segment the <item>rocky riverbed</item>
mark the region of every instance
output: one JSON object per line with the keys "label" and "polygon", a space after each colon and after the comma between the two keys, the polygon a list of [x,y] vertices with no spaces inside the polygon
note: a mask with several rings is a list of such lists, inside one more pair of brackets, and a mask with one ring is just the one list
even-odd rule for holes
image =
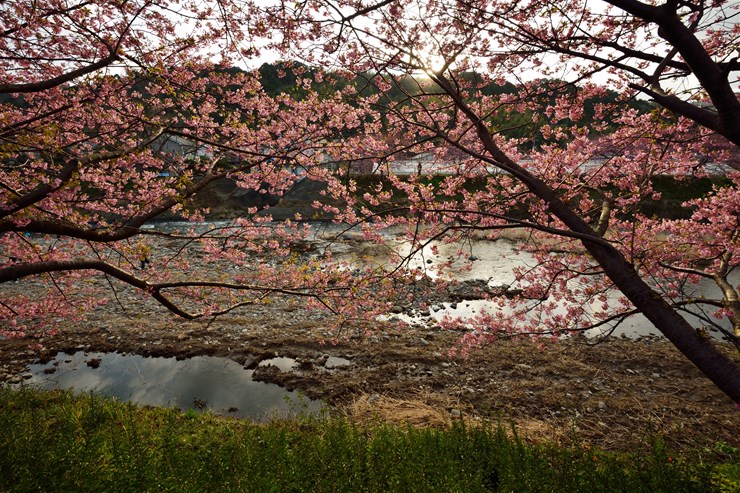
{"label": "rocky riverbed", "polygon": [[[0,340],[0,382],[18,384],[29,378],[28,364],[49,361],[59,352],[122,352],[147,356],[191,357],[198,355],[224,356],[255,370],[254,378],[300,391],[330,404],[333,411],[358,419],[375,418],[418,425],[445,424],[455,419],[498,420],[515,423],[526,438],[590,444],[609,449],[631,448],[660,433],[671,447],[712,447],[721,442],[740,447],[740,411],[670,344],[660,338],[611,339],[595,345],[590,339],[575,338],[554,343],[535,342],[528,339],[501,340],[462,359],[448,356],[462,333],[442,329],[427,316],[427,323],[402,328],[391,320],[347,328],[336,341],[324,313],[298,308],[296,304],[280,301],[265,305],[247,306],[215,320],[184,321],[168,313],[164,308],[122,285],[116,289],[115,301],[86,313],[84,321],[52,320],[55,336]],[[471,279],[423,301],[425,306],[477,298],[480,292],[491,289],[486,282]],[[278,356],[292,358],[299,364],[289,372],[258,363]],[[399,303],[394,312],[425,314],[418,301]],[[34,283],[19,282],[2,288],[28,294]],[[721,348],[740,364],[740,353],[727,343]]]}
{"label": "rocky riverbed", "polygon": [[[57,321],[59,334],[41,339],[9,339],[0,341],[0,380],[13,384],[25,380],[29,363],[49,360],[57,353],[117,351],[145,355],[185,358],[197,355],[224,356],[253,369],[260,361],[278,356],[294,358],[299,365],[287,373],[273,366],[258,366],[253,378],[276,383],[330,403],[335,413],[356,413],[360,402],[365,414],[377,406],[380,419],[410,421],[408,412],[390,411],[382,403],[403,401],[406,407],[416,408],[415,424],[423,424],[425,414],[438,421],[465,417],[473,420],[500,419],[516,423],[525,436],[533,440],[579,441],[607,448],[627,448],[652,433],[664,434],[669,444],[681,447],[722,442],[739,446],[740,416],[734,405],[666,341],[648,338],[639,340],[615,339],[592,346],[585,338],[544,344],[525,340],[502,340],[461,360],[447,356],[461,334],[429,325],[401,328],[387,321],[348,330],[339,342],[329,343],[324,314],[281,303],[251,307],[213,321],[183,321],[163,312],[160,307],[131,295],[120,305],[113,304],[90,312],[83,323]],[[740,356],[727,345],[726,351],[739,361]],[[348,360],[334,366],[335,358]]]}

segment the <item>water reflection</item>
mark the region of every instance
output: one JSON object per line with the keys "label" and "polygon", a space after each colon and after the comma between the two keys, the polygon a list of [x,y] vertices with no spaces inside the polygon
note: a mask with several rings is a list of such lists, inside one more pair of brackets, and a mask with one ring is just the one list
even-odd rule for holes
{"label": "water reflection", "polygon": [[173,358],[154,358],[114,353],[78,353],[71,355],[60,353],[50,363],[30,365],[30,370],[33,376],[27,383],[38,385],[46,389],[71,388],[78,392],[94,391],[109,396],[143,405],[172,406],[182,409],[208,409],[233,416],[258,420],[264,420],[274,417],[287,417],[320,412],[323,407],[322,403],[275,385],[252,380],[253,370],[245,370],[240,364],[225,358],[202,356],[181,360]]}
{"label": "water reflection", "polygon": [[393,268],[397,266],[400,259],[405,259],[408,270],[416,270],[433,279],[441,278],[460,281],[479,279],[485,279],[498,286],[514,283],[514,270],[518,267],[535,266],[535,260],[530,254],[516,250],[514,243],[506,240],[489,241],[483,240],[470,241],[464,244],[433,241],[410,256],[411,246],[409,242],[393,240],[388,240],[384,246],[374,245],[367,242],[358,242],[347,244],[337,243],[327,247],[333,254],[335,259],[357,265],[366,265],[377,267]]}
{"label": "water reflection", "polygon": [[[518,267],[534,267],[537,262],[530,253],[518,251],[516,241],[501,239],[493,241],[481,239],[454,243],[433,240],[421,250],[410,255],[411,247],[408,241],[403,240],[402,229],[391,227],[378,232],[386,239],[383,246],[362,240],[362,234],[345,226],[318,222],[311,224],[311,234],[307,240],[316,244],[317,252],[314,256],[320,259],[324,250],[331,250],[334,259],[347,262],[351,266],[368,266],[390,268],[396,268],[400,259],[404,259],[406,268],[416,270],[433,279],[440,278],[461,281],[482,279],[497,287],[515,284],[514,270]],[[509,315],[510,309],[485,300],[469,300],[463,304],[457,303],[442,303],[430,314],[433,321],[438,322],[445,316],[469,318],[485,311],[493,315],[502,310]],[[609,333],[613,336],[637,337],[661,335],[643,314],[630,317],[614,329],[607,327],[586,331],[587,336],[596,337]],[[712,280],[703,280],[689,296],[712,298],[722,298],[718,288]],[[707,325],[698,316],[682,313],[687,321],[695,327],[701,327]],[[423,318],[409,314],[398,314],[393,316],[411,323],[424,323]],[[156,228],[175,228],[185,226],[189,223],[167,223]],[[614,289],[608,296],[612,304],[622,295]],[[215,223],[200,224],[200,228],[224,226],[228,223]],[[717,322],[725,329],[731,329],[729,321],[725,319]],[[554,308],[554,314],[565,314],[565,306]],[[740,283],[740,273],[731,279],[732,284]],[[721,339],[720,332],[713,329],[709,332]]]}
{"label": "water reflection", "polygon": [[[430,311],[431,319],[439,323],[446,317],[468,319],[484,313],[493,314],[500,312],[510,313],[509,308],[501,308],[497,303],[485,300],[468,300],[458,303],[444,303],[437,305]],[[590,338],[597,338],[605,336],[614,337],[624,337],[636,339],[642,337],[664,337],[644,315],[638,313],[629,317],[615,328],[609,326],[585,330],[584,335]],[[704,325],[698,317],[691,315],[683,315],[693,327],[700,327]],[[424,321],[419,317],[395,315],[407,323],[419,323]],[[723,339],[723,334],[714,328],[708,326],[707,330],[709,334],[718,339]],[[566,304],[552,310],[554,315],[567,313]],[[727,319],[718,321],[726,330],[730,330],[730,323]],[[619,294],[615,291],[611,296],[615,297]]]}
{"label": "water reflection", "polygon": [[287,357],[275,357],[270,359],[265,360],[259,363],[259,366],[273,366],[277,367],[280,371],[285,372],[289,372],[295,369],[298,365],[295,359]]}
{"label": "water reflection", "polygon": [[[412,257],[409,267],[423,269],[429,277],[452,279],[459,281],[478,280],[487,280],[490,287],[510,286],[515,284],[514,270],[518,267],[534,267],[537,261],[527,252],[517,252],[515,242],[504,240],[490,241],[478,240],[466,243],[462,248],[462,257],[459,244],[432,243],[428,248]],[[483,313],[494,314],[502,312],[506,315],[512,314],[508,306],[500,307],[498,303],[479,299],[457,303],[447,302],[433,306],[430,315],[432,320],[438,323],[445,317],[458,318],[471,318]],[[663,336],[642,313],[631,316],[615,327],[609,326],[585,331],[586,337],[599,337],[604,336],[637,338],[648,336]],[[721,298],[722,294],[716,284],[712,280],[704,279],[686,294],[698,298]],[[691,314],[683,313],[684,318],[694,327],[702,327],[707,325],[698,317]],[[409,323],[423,323],[423,318],[406,314],[400,314],[395,316]],[[616,306],[622,294],[615,289],[608,293],[609,302]],[[552,314],[563,315],[567,313],[567,303],[554,307]],[[726,330],[731,330],[731,325],[728,319],[714,320]],[[722,333],[714,328],[708,327],[709,333],[719,339],[723,338]],[[740,281],[740,275],[735,275],[731,281],[736,284]],[[400,251],[408,251],[408,245],[399,244]],[[437,247],[437,254],[433,253],[432,246]],[[448,265],[442,265],[446,262],[452,262]],[[596,306],[594,302],[593,312]]]}

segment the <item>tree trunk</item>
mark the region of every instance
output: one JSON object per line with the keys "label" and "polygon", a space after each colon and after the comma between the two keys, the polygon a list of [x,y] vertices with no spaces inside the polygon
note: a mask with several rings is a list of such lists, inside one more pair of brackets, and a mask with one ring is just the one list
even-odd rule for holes
{"label": "tree trunk", "polygon": [[597,235],[596,231],[575,211],[560,199],[552,188],[515,162],[499,148],[493,139],[484,121],[467,105],[447,78],[442,73],[435,73],[434,79],[472,123],[481,142],[490,156],[479,156],[504,170],[520,181],[536,196],[544,201],[551,213],[564,223],[571,232],[578,234],[585,248],[599,264],[610,279],[640,312],[644,314],[663,335],[736,404],[740,405],[740,366],[726,356],[707,338],[700,334],[639,276],[634,267],[616,248]]}
{"label": "tree trunk", "polygon": [[616,249],[609,249],[600,244],[584,242],[584,245],[604,270],[607,275],[640,312],[644,314],[663,335],[718,387],[736,403],[740,403],[740,367],[718,350],[709,338],[699,333],[657,293],[639,277],[634,268]]}
{"label": "tree trunk", "polygon": [[[646,318],[680,351],[720,389],[736,403],[740,404],[740,367],[717,349],[710,339],[699,333],[672,307],[639,276],[634,267],[616,248],[601,241],[582,240],[583,245],[603,269],[605,273],[615,285]],[[573,231],[587,235],[596,235],[591,227],[574,211],[559,199],[545,183],[522,170],[527,176],[526,183],[535,194],[548,203],[551,211]]]}

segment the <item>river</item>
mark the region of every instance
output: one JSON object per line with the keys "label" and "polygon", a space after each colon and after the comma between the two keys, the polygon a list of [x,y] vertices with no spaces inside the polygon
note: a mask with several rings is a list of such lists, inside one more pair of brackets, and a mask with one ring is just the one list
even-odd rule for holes
{"label": "river", "polygon": [[[518,267],[534,267],[536,263],[532,255],[518,250],[515,240],[499,239],[495,241],[480,239],[458,243],[431,242],[421,250],[410,255],[410,243],[403,239],[400,230],[390,229],[382,231],[384,246],[363,240],[360,233],[345,226],[322,222],[311,222],[311,233],[307,240],[315,245],[313,257],[318,258],[328,249],[336,260],[344,261],[351,265],[366,264],[389,267],[396,266],[391,259],[391,251],[403,257],[408,257],[406,267],[423,273],[432,279],[442,277],[459,281],[484,280],[492,287],[515,286],[514,270]],[[480,299],[458,303],[450,302],[438,303],[430,313],[431,321],[438,322],[447,317],[469,318],[485,311],[492,313],[505,309],[493,302]],[[615,328],[605,327],[590,330],[584,333],[591,338],[608,334],[613,337],[631,337],[660,336],[659,332],[642,314],[630,316]],[[156,223],[145,227],[167,233],[195,226],[196,231],[203,232],[222,227],[228,227],[231,223],[226,221],[195,224],[178,222]],[[696,288],[692,296],[711,298],[720,296],[719,288],[710,280],[704,280]],[[407,313],[397,316],[408,323],[428,323],[424,318]],[[683,314],[688,322],[698,328],[705,324],[697,317],[690,314]],[[609,302],[614,302],[622,296],[616,289],[609,293]],[[727,329],[731,328],[729,321],[723,319],[722,326]],[[715,337],[722,337],[718,330],[710,330]],[[732,282],[740,282],[739,275]],[[564,306],[555,311],[564,312]]]}

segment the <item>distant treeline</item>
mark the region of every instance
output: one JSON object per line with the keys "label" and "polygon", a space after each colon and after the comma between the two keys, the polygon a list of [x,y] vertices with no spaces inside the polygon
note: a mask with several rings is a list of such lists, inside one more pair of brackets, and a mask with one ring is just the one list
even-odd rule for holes
{"label": "distant treeline", "polygon": [[[566,119],[555,122],[545,110],[556,104],[557,98],[576,95],[582,88],[563,81],[544,79],[524,85],[486,80],[481,74],[470,71],[458,75],[461,88],[471,87],[475,89],[463,89],[464,95],[471,100],[487,97],[507,96],[507,102],[487,116],[487,122],[491,132],[513,139],[521,139],[523,147],[535,148],[554,140],[545,138],[540,130],[545,125],[562,128],[574,124],[591,127],[596,121],[596,109],[598,105],[627,105],[643,113],[655,110],[655,105],[647,101],[627,98],[614,90],[605,90],[600,97],[584,98],[582,111],[577,121]],[[427,76],[399,75],[391,78],[370,72],[348,75],[337,72],[322,72],[318,77],[318,70],[298,62],[264,63],[257,71],[264,90],[270,96],[285,94],[296,100],[303,100],[312,90],[324,97],[333,96],[351,84],[360,96],[378,96],[377,110],[383,122],[391,108],[398,110],[411,103],[411,99],[425,94],[424,100],[434,105],[435,94],[442,91]],[[167,84],[162,77],[154,74],[142,73],[122,85],[134,98],[144,101],[154,97],[151,85]],[[206,92],[228,110],[239,111],[243,109],[231,104],[225,104],[221,95],[227,93],[229,88],[211,86]],[[215,73],[236,75],[247,72],[239,67],[218,67],[201,72],[200,76],[209,77]],[[0,98],[0,104],[11,104],[21,107],[27,106],[23,95],[3,94]],[[195,109],[202,94],[187,94],[188,99]],[[517,101],[526,101],[531,109],[522,111],[514,107]],[[254,125],[260,124],[245,111],[244,121]],[[225,121],[223,114],[215,113],[211,116],[217,121]],[[607,126],[602,132],[607,133],[615,127]],[[173,112],[173,118],[178,119],[184,116]],[[68,90],[74,91],[76,87],[72,86]],[[602,115],[600,122],[606,120]]]}
{"label": "distant treeline", "polygon": [[[501,83],[485,79],[481,74],[469,70],[459,75],[463,93],[473,100],[484,97],[515,96],[512,101],[502,105],[488,117],[487,122],[492,132],[500,134],[508,138],[525,139],[532,148],[547,142],[540,131],[543,126],[562,127],[574,124],[591,127],[596,121],[596,109],[598,105],[628,106],[642,113],[654,110],[656,106],[648,101],[625,97],[616,91],[607,88],[601,96],[585,98],[581,115],[575,122],[567,119],[556,123],[544,110],[556,104],[557,98],[576,95],[582,88],[564,81],[544,79],[524,85],[517,85],[508,81]],[[391,79],[383,75],[382,81],[389,87],[381,91],[377,73],[367,72],[353,75],[351,79],[339,73],[322,74],[317,83],[316,70],[297,62],[264,63],[258,70],[264,90],[270,95],[287,94],[294,98],[304,98],[308,93],[308,89],[298,82],[302,79],[312,79],[311,89],[321,94],[333,94],[351,84],[362,96],[379,95],[377,108],[382,116],[392,107],[397,108],[409,103],[409,98],[425,93],[432,97],[442,90],[426,76],[400,75]],[[528,101],[532,107],[541,109],[534,119],[533,110],[519,111],[512,107],[517,100]],[[612,131],[614,126],[607,126],[604,132]],[[464,89],[468,85],[475,90]],[[240,70],[232,67],[231,72]]]}

